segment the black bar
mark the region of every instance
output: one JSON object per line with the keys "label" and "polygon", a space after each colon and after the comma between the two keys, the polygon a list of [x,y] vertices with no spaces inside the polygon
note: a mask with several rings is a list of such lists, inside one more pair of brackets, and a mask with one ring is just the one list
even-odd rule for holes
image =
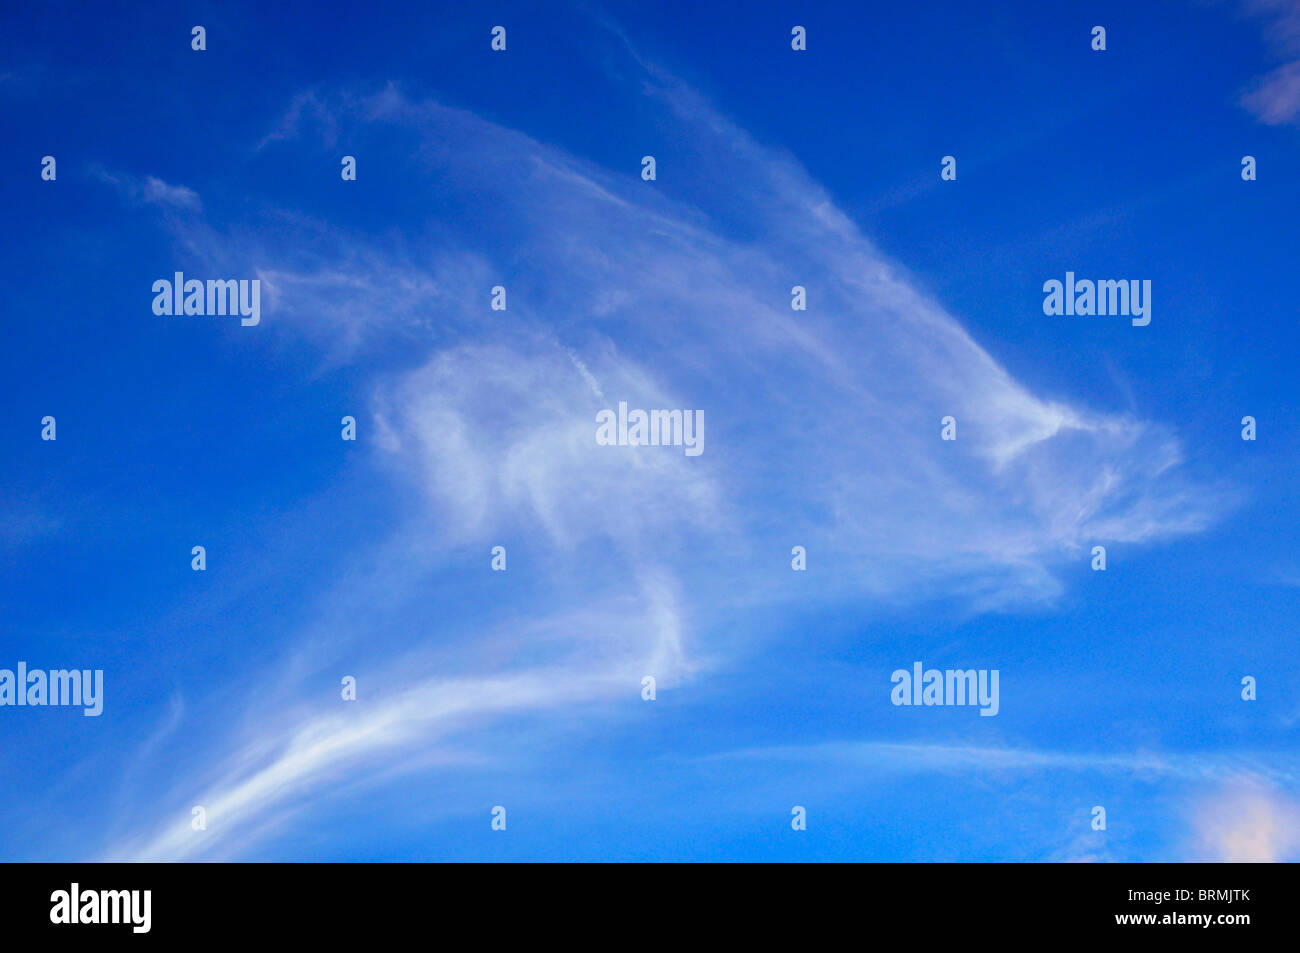
{"label": "black bar", "polygon": [[[96,942],[112,937],[137,942],[274,938],[335,943],[409,934],[450,938],[467,929],[464,940],[588,938],[603,945],[641,940],[657,946],[671,937],[721,932],[734,936],[792,930],[812,936],[848,931],[859,937],[886,937],[902,929],[928,946],[936,939],[982,940],[1141,936],[1182,942],[1199,937],[1218,945],[1294,931],[1295,871],[1282,865],[1027,865],[963,864],[902,865],[701,865],[185,864],[6,864],[0,914],[8,937]],[[143,892],[129,906],[120,893],[110,896],[105,918],[118,903],[120,924],[53,923],[60,890],[70,895],[74,883],[87,916],[100,905],[100,891],[149,891],[148,930],[144,932]]]}

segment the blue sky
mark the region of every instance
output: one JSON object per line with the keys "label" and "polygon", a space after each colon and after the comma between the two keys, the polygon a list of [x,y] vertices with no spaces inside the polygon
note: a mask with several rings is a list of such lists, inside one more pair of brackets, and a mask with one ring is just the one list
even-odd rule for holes
{"label": "blue sky", "polygon": [[[1282,2],[840,8],[794,5],[394,5],[312,16],[255,4],[136,5],[127,13],[57,5],[6,12],[0,38],[6,337],[0,356],[0,667],[104,669],[105,711],[0,707],[0,855],[7,859],[500,860],[1293,860],[1300,852],[1300,667],[1295,650],[1300,591],[1295,217],[1300,204],[1300,7]],[[594,414],[617,405],[704,410],[705,451],[596,445]],[[151,286],[171,274],[261,281],[261,321],[153,314]],[[1152,321],[1043,314],[1043,282],[1066,275],[1152,281]],[[890,673],[913,665],[1000,671],[1000,709],[892,706]],[[808,310],[791,310],[791,286],[807,287]],[[807,27],[807,51],[790,50],[793,25]],[[340,440],[342,416],[357,418],[357,441]],[[488,307],[494,285],[508,289],[507,311]],[[958,419],[957,441],[939,439],[944,415]],[[1106,572],[1089,569],[1094,545],[1107,547]],[[1242,156],[1257,157],[1258,180],[1242,181]],[[942,156],[957,158],[957,180],[940,180]],[[1089,48],[1093,25],[1107,28],[1107,50]],[[193,545],[206,546],[207,570],[191,571]],[[357,701],[340,698],[342,676],[357,678]]]}

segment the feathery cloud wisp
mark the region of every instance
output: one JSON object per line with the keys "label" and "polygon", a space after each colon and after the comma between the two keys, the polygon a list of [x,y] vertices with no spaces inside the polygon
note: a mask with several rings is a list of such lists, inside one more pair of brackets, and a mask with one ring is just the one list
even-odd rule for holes
{"label": "feathery cloud wisp", "polygon": [[[321,222],[286,216],[273,244],[251,229],[175,221],[182,243],[210,261],[251,267],[268,282],[266,332],[306,338],[369,374],[382,459],[413,482],[431,511],[428,547],[450,561],[499,535],[514,534],[557,558],[581,544],[587,559],[642,581],[635,626],[616,612],[549,636],[547,662],[448,680],[420,680],[394,668],[391,692],[356,718],[298,711],[216,756],[210,777],[183,781],[208,803],[215,824],[199,839],[185,820],[123,840],[112,856],[174,857],[245,848],[271,817],[319,791],[344,766],[389,763],[399,749],[434,747],[468,722],[616,697],[646,673],[688,675],[709,638],[683,622],[720,611],[717,601],[776,602],[782,594],[752,587],[755,572],[798,542],[823,561],[820,596],[926,598],[939,584],[983,607],[1049,598],[1060,589],[1052,570],[1090,541],[1152,541],[1205,527],[1223,505],[1216,493],[1178,473],[1182,450],[1165,427],[1033,395],[861,233],[792,159],[761,147],[688,90],[663,78],[657,90],[680,137],[710,156],[700,176],[748,183],[740,198],[709,187],[689,192],[602,170],[524,135],[438,103],[412,101],[391,86],[377,95],[297,100],[264,149],[295,135],[306,112],[357,137],[382,135],[394,125],[418,133],[425,148],[413,173],[495,209],[512,224],[493,252],[469,252],[454,223],[398,240],[347,235]],[[642,407],[701,408],[708,422],[708,448],[698,459],[662,447],[643,454],[594,444],[595,411],[620,399]],[[588,595],[560,587],[520,608],[533,620],[569,620]],[[559,652],[603,630],[623,633],[612,656]],[[486,290],[497,282],[509,287],[509,311],[488,312]],[[940,441],[940,417],[957,417],[959,440]],[[791,311],[790,288],[808,288],[809,310]],[[707,575],[716,599],[695,593],[686,582]],[[398,361],[383,355],[394,336],[408,345]]]}

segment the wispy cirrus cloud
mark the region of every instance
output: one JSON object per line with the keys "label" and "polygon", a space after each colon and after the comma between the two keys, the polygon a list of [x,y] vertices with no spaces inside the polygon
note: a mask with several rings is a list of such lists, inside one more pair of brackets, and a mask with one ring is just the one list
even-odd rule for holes
{"label": "wispy cirrus cloud", "polygon": [[[604,613],[579,613],[592,597],[579,586],[542,587],[521,604],[509,667],[424,680],[374,646],[387,693],[355,718],[301,707],[249,738],[230,738],[205,775],[183,778],[166,825],[124,837],[111,856],[179,857],[243,851],[268,833],[267,820],[320,793],[345,766],[391,766],[406,750],[435,750],[456,732],[531,710],[609,703],[647,675],[687,678],[713,651],[708,623],[732,604],[773,605],[790,596],[752,581],[799,543],[809,549],[818,597],[925,600],[941,587],[979,609],[1048,601],[1062,590],[1055,571],[1093,541],[1157,541],[1207,527],[1229,503],[1229,493],[1183,473],[1181,444],[1167,426],[1031,393],[903,270],[879,251],[791,157],[763,147],[670,77],[653,73],[650,85],[676,141],[691,141],[708,160],[681,187],[599,168],[522,133],[390,86],[372,94],[312,92],[295,100],[260,148],[284,148],[309,117],[330,137],[345,128],[356,142],[402,130],[420,137],[415,167],[430,186],[411,200],[437,224],[399,236],[348,233],[315,219],[279,211],[273,240],[251,223],[174,222],[179,242],[200,258],[260,274],[269,286],[262,332],[315,343],[333,365],[347,364],[368,376],[377,471],[410,484],[426,508],[407,517],[440,565],[481,556],[499,538],[527,539],[537,565],[562,565],[577,548],[606,574],[637,580],[638,597]],[[621,399],[635,406],[704,409],[706,453],[689,459],[673,448],[604,448],[594,442],[595,413]],[[450,193],[509,222],[486,248],[478,222],[437,221]],[[415,599],[426,577],[383,578],[381,599]],[[176,809],[206,802],[215,823],[199,838]],[[508,288],[509,310],[489,311],[488,290],[498,283]],[[940,417],[957,417],[959,440],[940,441]],[[791,311],[790,290],[808,288],[809,310]],[[473,636],[464,629],[442,634],[450,646],[467,648]],[[714,187],[717,180],[747,183],[735,196]]]}
{"label": "wispy cirrus cloud", "polygon": [[[1208,751],[1198,752],[1054,750],[1026,747],[919,741],[842,741],[738,750],[710,756],[703,761],[770,762],[835,768],[838,775],[856,778],[859,784],[878,777],[925,775],[1017,781],[1048,776],[1063,790],[1082,779],[1105,778],[1111,809],[1124,817],[1132,813],[1132,802],[1124,784],[1137,784],[1144,793],[1164,788],[1175,792],[1173,798],[1162,802],[1172,829],[1169,847],[1178,859],[1217,862],[1275,862],[1300,858],[1300,758],[1293,752]],[[1123,859],[1122,850],[1095,831],[1077,834],[1043,859],[1067,862],[1105,862]],[[1092,801],[1080,801],[1071,811],[1078,817]],[[1055,813],[1042,808],[1043,817]]]}
{"label": "wispy cirrus cloud", "polygon": [[272,143],[295,139],[301,134],[304,125],[316,124],[325,145],[332,147],[337,142],[338,128],[335,115],[315,89],[307,89],[296,94],[273,130],[261,139],[255,149],[260,151]]}
{"label": "wispy cirrus cloud", "polygon": [[1289,60],[1255,80],[1250,88],[1241,98],[1242,105],[1260,121],[1269,125],[1289,124],[1300,120],[1300,3],[1295,0],[1245,0],[1244,9],[1248,15],[1263,21],[1265,40],[1274,51]]}
{"label": "wispy cirrus cloud", "polygon": [[1293,122],[1300,116],[1300,60],[1278,68],[1260,79],[1250,91],[1242,96],[1242,104],[1261,121],[1269,125],[1278,125]]}
{"label": "wispy cirrus cloud", "polygon": [[[752,183],[745,202],[694,194],[689,202],[673,186],[610,173],[458,109],[409,98],[392,85],[373,95],[312,96],[319,110],[369,136],[396,125],[425,142],[416,165],[439,190],[425,201],[444,202],[446,190],[471,194],[511,224],[494,261],[444,234],[407,236],[400,246],[303,222],[292,242],[267,246],[251,235],[212,234],[200,242],[261,264],[282,321],[305,335],[348,342],[348,360],[362,359],[395,335],[428,351],[429,368],[444,367],[469,343],[505,362],[552,364],[536,402],[563,431],[577,435],[594,417],[587,379],[554,355],[571,352],[597,379],[648,380],[653,367],[660,394],[706,409],[714,451],[694,463],[693,474],[727,488],[719,507],[760,515],[730,529],[755,534],[773,509],[783,513],[783,536],[845,551],[856,572],[869,561],[884,591],[946,575],[980,589],[982,575],[1009,580],[1004,595],[1053,594],[1050,564],[1094,541],[1141,542],[1202,529],[1231,503],[1229,491],[1182,475],[1183,449],[1169,428],[1134,417],[1098,413],[1064,399],[1035,396],[1018,383],[942,308],[874,247],[791,158],[762,148],[682,85],[664,78],[652,87],[678,132],[710,153],[704,176]],[[509,285],[510,312],[487,311],[488,287]],[[950,413],[960,422],[957,443],[939,442],[939,418]],[[392,407],[387,392],[412,386],[381,374],[378,405]],[[792,285],[809,288],[809,311],[789,310]],[[511,337],[555,342],[539,351],[512,343]],[[583,466],[598,468],[604,448],[591,447]],[[539,458],[540,446],[515,452],[513,462]],[[624,396],[601,384],[610,401]]]}
{"label": "wispy cirrus cloud", "polygon": [[98,166],[92,166],[91,173],[96,179],[111,186],[128,202],[151,205],[166,209],[194,212],[202,212],[202,202],[197,192],[187,186],[170,184],[153,175],[136,176],[119,172],[112,172]]}
{"label": "wispy cirrus cloud", "polygon": [[1300,758],[1293,754],[1282,755],[1241,752],[1198,753],[1147,751],[1098,752],[1094,751],[1060,751],[1026,747],[935,743],[929,742],[840,741],[806,745],[737,750],[716,756],[722,758],[828,761],[850,763],[891,771],[912,772],[967,772],[1011,773],[1056,770],[1126,774],[1138,778],[1163,778],[1219,785],[1254,783],[1260,785],[1293,786],[1300,784]]}
{"label": "wispy cirrus cloud", "polygon": [[[646,576],[635,595],[544,619],[518,617],[495,633],[472,634],[529,661],[504,667],[482,664],[477,674],[418,676],[419,671],[439,667],[441,655],[426,650],[397,659],[372,654],[373,664],[357,672],[358,702],[346,704],[334,701],[333,710],[323,714],[319,705],[298,705],[276,717],[258,716],[237,736],[214,744],[201,771],[171,781],[151,807],[167,821],[125,832],[105,849],[104,860],[171,860],[232,858],[251,850],[275,832],[267,828],[268,818],[289,819],[315,798],[372,774],[390,776],[423,765],[412,753],[433,753],[456,737],[477,737],[498,720],[529,713],[588,705],[611,696],[633,696],[645,671],[655,671],[666,686],[688,674],[681,647],[681,621],[671,585]],[[257,690],[260,697],[302,696],[305,678],[292,685],[268,684]],[[197,831],[191,824],[191,805],[204,808],[207,829]],[[166,730],[176,731],[175,717]]]}

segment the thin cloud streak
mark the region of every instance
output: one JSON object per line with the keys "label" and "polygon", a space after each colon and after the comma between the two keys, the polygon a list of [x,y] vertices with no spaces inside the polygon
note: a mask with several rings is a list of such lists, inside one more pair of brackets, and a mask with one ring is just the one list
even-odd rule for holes
{"label": "thin cloud streak", "polygon": [[1121,773],[1145,779],[1167,778],[1181,781],[1220,784],[1252,782],[1292,787],[1298,784],[1300,763],[1295,755],[1235,753],[1179,753],[1144,751],[1110,753],[1057,751],[1028,748],[865,741],[745,749],[708,756],[705,760],[738,760],[771,759],[842,763],[850,763],[859,768],[909,772],[979,771],[993,773],[1013,773],[1062,770],[1078,772]]}

